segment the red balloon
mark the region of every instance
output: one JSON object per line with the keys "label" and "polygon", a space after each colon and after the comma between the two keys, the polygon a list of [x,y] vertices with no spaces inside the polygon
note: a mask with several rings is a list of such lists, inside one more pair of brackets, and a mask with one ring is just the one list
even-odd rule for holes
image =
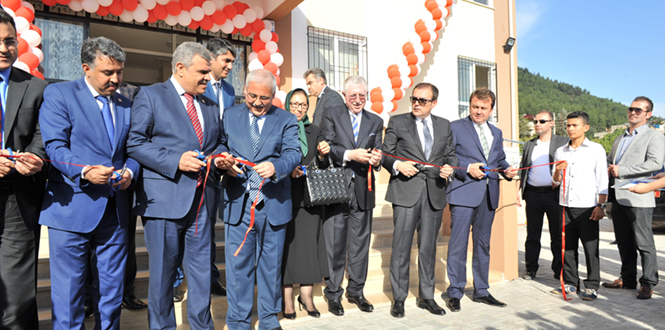
{"label": "red balloon", "polygon": [[245,9],[243,4],[241,3],[242,2],[236,1],[232,3],[232,6],[236,8],[237,14],[241,14],[243,13]]}
{"label": "red balloon", "polygon": [[258,34],[259,33],[264,29],[265,29],[265,24],[262,20],[258,19],[257,19],[251,23],[253,31]]}
{"label": "red balloon", "polygon": [[376,87],[374,88],[370,91],[370,95],[376,93],[381,93],[381,91],[380,87]]}
{"label": "red balloon", "polygon": [[213,21],[215,24],[220,25],[224,24],[226,22],[227,18],[223,11],[219,10],[217,10],[212,16]]}
{"label": "red balloon", "polygon": [[431,11],[431,12],[433,19],[441,19],[443,15],[442,11],[438,8],[435,9]]}
{"label": "red balloon", "polygon": [[428,54],[432,49],[432,44],[428,42],[422,42],[423,50],[423,54]]}
{"label": "red balloon", "polygon": [[45,4],[44,5],[51,7],[49,6],[54,6],[58,3],[57,0],[43,0],[41,1]]}
{"label": "red balloon", "polygon": [[194,0],[180,0],[180,5],[182,9],[182,10],[189,11],[194,7]]}
{"label": "red balloon", "polygon": [[44,78],[43,74],[36,69],[34,70],[33,71],[32,69],[31,74],[34,76],[40,79],[44,80]]}
{"label": "red balloon", "polygon": [[22,7],[15,11],[16,16],[19,16],[25,18],[28,22],[32,22],[34,19],[34,13],[27,8],[26,7]]}
{"label": "red balloon", "polygon": [[431,12],[434,8],[435,9],[439,8],[437,2],[434,0],[429,0],[427,1],[426,1],[425,5],[427,9],[427,10]]}
{"label": "red balloon", "polygon": [[273,98],[272,102],[272,106],[273,105],[279,108],[284,109],[284,106],[281,100],[277,98]]}
{"label": "red balloon", "polygon": [[194,6],[196,6],[201,7],[202,5],[206,0],[194,0]]}
{"label": "red balloon", "polygon": [[189,29],[195,30],[199,28],[200,27],[200,23],[197,21],[192,20],[190,24],[188,26]]}
{"label": "red balloon", "polygon": [[427,42],[431,40],[431,36],[429,32],[430,31],[422,31],[424,32],[420,32],[419,35],[421,39],[422,42]]}
{"label": "red balloon", "polygon": [[237,10],[234,6],[230,5],[226,5],[223,9],[224,13],[225,13],[226,17],[231,19],[237,15]]}
{"label": "red balloon", "polygon": [[180,5],[177,1],[170,1],[166,6],[167,11],[170,15],[175,16],[179,15],[181,13],[182,9]]}
{"label": "red balloon", "polygon": [[434,20],[436,24],[435,32],[436,31],[438,31],[442,29],[443,25],[442,21],[440,19],[436,19]]}
{"label": "red balloon", "polygon": [[57,3],[62,5],[66,5],[71,1],[69,0],[57,0]]}
{"label": "red balloon", "polygon": [[401,87],[402,83],[402,81],[400,77],[394,77],[396,78],[391,78],[391,84],[393,88],[397,88]]}
{"label": "red balloon", "polygon": [[410,70],[409,77],[413,77],[417,75],[418,73],[418,69],[416,65],[409,65]]}
{"label": "red balloon", "polygon": [[127,10],[128,11],[134,11],[137,7],[138,5],[138,1],[136,0],[122,0],[122,2],[123,8]]}
{"label": "red balloon", "polygon": [[410,42],[408,42],[404,44],[402,48],[403,52],[404,55],[407,56],[410,54],[416,53],[415,52],[415,50],[413,46]]}
{"label": "red balloon", "polygon": [[414,24],[414,28],[416,28],[418,25],[423,24],[424,24],[424,21],[421,19],[420,19]]}
{"label": "red balloon", "polygon": [[158,3],[152,11],[153,12],[156,19],[159,20],[163,20],[168,16],[168,12],[166,8],[166,6],[159,4]]}
{"label": "red balloon", "polygon": [[281,80],[279,76],[275,76],[276,82],[276,83],[279,87]]}
{"label": "red balloon", "polygon": [[233,31],[229,34],[234,35],[238,33],[239,31],[239,29],[234,27]]}
{"label": "red balloon", "polygon": [[401,100],[404,95],[404,93],[401,88],[393,88],[394,94],[395,92],[395,98],[394,96],[393,100]]}
{"label": "red balloon", "polygon": [[251,26],[252,25],[247,24],[244,28],[240,29],[241,36],[242,35],[246,37],[249,37],[252,33],[253,32]]}
{"label": "red balloon", "polygon": [[264,69],[265,69],[273,73],[273,74],[277,74],[276,73],[278,69],[278,68],[276,64],[272,62],[269,62],[264,65]]}
{"label": "red balloon", "polygon": [[[109,7],[110,13],[114,15],[114,16],[118,16],[122,14],[124,10],[124,8],[121,1],[119,0],[114,0],[112,4]],[[165,15],[164,19],[166,17]],[[61,0],[57,0],[59,1]]]}
{"label": "red balloon", "polygon": [[33,70],[37,68],[39,64],[39,60],[37,56],[33,53],[27,52],[22,55],[19,56],[19,60],[27,65],[31,69],[29,70]]}
{"label": "red balloon", "polygon": [[42,36],[42,32],[40,28],[38,26],[31,24],[30,27],[30,29],[35,31],[36,32],[41,36]]}
{"label": "red balloon", "polygon": [[452,5],[453,4],[453,0],[447,0],[447,2],[445,6],[446,7],[448,7]]}
{"label": "red balloon", "polygon": [[381,114],[383,110],[383,106],[381,102],[373,102],[371,106],[371,110],[375,112]]}
{"label": "red balloon", "polygon": [[254,38],[252,44],[252,50],[257,53],[265,49],[265,43],[258,38]]}
{"label": "red balloon", "polygon": [[397,110],[398,106],[398,103],[396,101],[392,101],[393,107],[392,106],[393,110],[390,112]]}
{"label": "red balloon", "polygon": [[8,8],[12,9],[12,11],[16,12],[20,7],[21,9],[21,0],[2,0],[1,2],[2,6]]}
{"label": "red balloon", "polygon": [[147,19],[147,22],[150,23],[154,23],[158,20],[157,19],[154,13],[154,9],[148,11],[149,15]]}
{"label": "red balloon", "polygon": [[406,56],[407,63],[410,65],[413,65],[417,63],[418,59],[418,57],[414,54],[408,54],[410,55]]}
{"label": "red balloon", "polygon": [[200,22],[200,28],[207,31],[211,29],[214,25],[213,19],[209,16],[204,16],[204,17]]}
{"label": "red balloon", "polygon": [[107,16],[110,12],[110,11],[109,7],[106,7],[100,6],[96,13],[101,16]]}
{"label": "red balloon", "polygon": [[276,32],[272,32],[272,37],[271,41],[274,41],[276,44],[279,40],[279,37]]}
{"label": "red balloon", "polygon": [[379,92],[378,93],[374,93],[370,95],[370,98],[372,102],[379,102],[379,103],[384,101],[383,95]]}
{"label": "red balloon", "polygon": [[264,66],[268,63],[270,62],[270,52],[264,49],[258,52],[258,59]]}
{"label": "red balloon", "polygon": [[388,73],[389,80],[390,79],[397,77],[400,77],[401,74],[400,73],[399,69],[398,69],[395,64],[395,67],[389,68]]}
{"label": "red balloon", "polygon": [[427,30],[425,23],[420,22],[415,25],[415,29],[416,33],[420,34],[421,33]]}
{"label": "red balloon", "polygon": [[21,55],[27,52],[29,48],[27,41],[20,37],[17,37],[18,45],[18,54]]}

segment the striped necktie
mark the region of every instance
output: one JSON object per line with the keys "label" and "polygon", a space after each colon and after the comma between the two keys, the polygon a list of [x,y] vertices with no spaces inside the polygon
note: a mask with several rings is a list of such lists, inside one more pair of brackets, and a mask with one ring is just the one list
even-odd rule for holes
{"label": "striped necktie", "polygon": [[431,136],[430,130],[425,119],[423,119],[422,122],[423,126],[424,144],[424,151],[426,159],[429,159],[431,152],[433,141],[432,134]]}
{"label": "striped necktie", "polygon": [[[262,179],[254,170],[249,172],[249,182],[250,188],[249,190],[250,202],[257,200],[257,204],[263,200],[263,193],[258,189]],[[251,117],[252,121],[251,124],[250,135],[252,150],[255,156],[257,155],[259,147],[260,132],[258,122],[258,117],[253,116]]]}
{"label": "striped necktie", "polygon": [[479,135],[481,144],[485,158],[488,159],[489,157],[489,152],[490,150],[488,142],[485,135],[484,130],[482,125],[480,125],[478,126],[479,130]]}
{"label": "striped necktie", "polygon": [[101,110],[106,130],[112,147],[113,146],[114,136],[114,126],[113,119],[110,108],[108,98],[99,94],[96,99],[102,103],[102,108]]}
{"label": "striped necktie", "polygon": [[[191,122],[193,126],[199,143],[202,150],[203,142],[203,131],[201,125],[193,100],[193,96],[188,93],[184,93],[187,103],[186,109]],[[203,174],[200,170],[197,180],[197,188],[203,183]]]}
{"label": "striped necktie", "polygon": [[352,124],[354,139],[354,144],[357,146],[359,130],[358,115],[354,114],[352,116]]}

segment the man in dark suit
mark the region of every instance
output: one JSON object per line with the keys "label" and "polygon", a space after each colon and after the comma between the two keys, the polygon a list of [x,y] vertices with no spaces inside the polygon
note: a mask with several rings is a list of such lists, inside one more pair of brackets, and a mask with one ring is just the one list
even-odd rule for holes
{"label": "man in dark suit", "polygon": [[277,316],[281,309],[282,302],[281,283],[281,267],[287,224],[292,218],[291,183],[289,175],[301,160],[297,121],[294,115],[271,104],[277,89],[275,77],[271,72],[262,69],[252,71],[247,75],[245,87],[245,103],[226,110],[223,120],[222,146],[220,150],[224,154],[245,159],[257,165],[250,169],[242,166],[230,157],[222,160],[223,167],[228,169],[228,183],[224,189],[223,203],[225,228],[227,297],[228,301],[227,322],[229,329],[250,329],[255,283],[258,289],[258,301],[259,329],[281,329]]}
{"label": "man in dark suit", "polygon": [[559,278],[562,269],[561,250],[561,218],[558,201],[559,189],[553,189],[551,179],[554,165],[536,167],[530,170],[526,167],[542,165],[554,162],[554,154],[558,148],[568,143],[569,139],[552,133],[554,122],[553,114],[548,111],[542,111],[534,117],[534,127],[538,136],[525,143],[520,168],[527,168],[521,171],[518,183],[523,198],[526,204],[527,230],[527,236],[525,244],[525,252],[526,272],[521,278],[528,280],[534,279],[539,268],[538,261],[541,248],[541,237],[544,215],[547,214],[551,242],[550,246],[553,257],[551,267],[555,278]]}
{"label": "man in dark suit", "polygon": [[[479,88],[470,95],[470,116],[451,123],[456,153],[461,169],[456,170],[447,196],[451,214],[451,232],[448,248],[447,268],[450,285],[447,290],[448,298],[447,306],[454,312],[460,311],[460,300],[463,296],[466,283],[466,266],[469,231],[473,228],[473,270],[474,286],[473,301],[485,303],[494,306],[504,307],[507,305],[497,300],[488,292],[489,258],[489,248],[492,224],[499,197],[499,173],[507,179],[511,179],[518,173],[508,164],[503,148],[502,131],[487,122],[494,110],[495,94],[486,88]],[[487,171],[483,169],[500,169],[506,172]]]}
{"label": "man in dark suit", "polygon": [[[344,83],[345,105],[326,109],[321,127],[323,133],[331,148],[330,154],[335,166],[345,166],[351,200],[347,203],[338,204],[330,208],[328,218],[324,223],[324,233],[330,270],[330,276],[326,281],[325,295],[328,301],[329,312],[340,316],[345,314],[340,300],[345,290],[341,287],[347,259],[347,241],[348,243],[348,274],[347,297],[350,302],[356,304],[363,312],[373,312],[373,306],[364,296],[363,291],[367,275],[372,214],[375,203],[375,189],[368,190],[368,171],[371,166],[375,171],[379,169],[382,154],[378,151],[382,145],[383,120],[372,112],[364,111],[367,95],[366,80],[359,76],[350,76]],[[374,175],[370,183],[374,188]]]}
{"label": "man in dark suit", "polygon": [[19,151],[18,155],[23,156],[14,161],[5,157],[0,158],[0,308],[3,312],[0,321],[0,329],[38,329],[38,322],[36,298],[36,272],[40,229],[38,221],[42,203],[46,174],[41,158],[46,158],[38,121],[38,113],[43,99],[42,95],[47,83],[30,75],[22,70],[11,67],[18,57],[18,44],[14,20],[8,13],[0,9],[0,55],[0,108],[2,133],[2,145],[0,154],[6,155]]}
{"label": "man in dark suit", "polygon": [[312,115],[312,124],[320,127],[322,125],[322,121],[324,117],[325,110],[329,108],[344,106],[345,102],[343,98],[334,90],[327,86],[327,80],[324,71],[319,68],[311,68],[304,73],[303,78],[305,78],[308,91],[310,95],[318,96],[315,109]]}
{"label": "man in dark suit", "polygon": [[394,302],[390,312],[393,317],[404,317],[404,301],[408,295],[409,283],[409,270],[412,244],[414,233],[418,230],[418,243],[419,297],[416,305],[436,315],[444,315],[445,311],[434,301],[436,251],[437,239],[446,202],[445,198],[447,181],[457,163],[449,120],[430,114],[437,103],[438,89],[434,85],[427,83],[420,83],[414,87],[410,100],[412,104],[412,112],[391,117],[384,138],[383,151],[391,155],[440,166],[441,168],[427,166],[409,161],[403,161],[390,157],[384,159],[383,166],[392,174],[385,199],[393,204],[394,233],[390,269],[390,276]]}
{"label": "man in dark suit", "polygon": [[[49,85],[45,90],[39,119],[46,151],[55,169],[50,172],[39,223],[49,227],[52,313],[54,329],[76,329],[84,327],[84,299],[87,262],[92,262],[94,288],[93,297],[97,327],[108,329],[118,329],[123,291],[129,206],[126,190],[139,170],[138,164],[126,156],[125,147],[130,121],[130,100],[116,93],[122,78],[126,54],[116,43],[103,37],[84,40],[81,51],[81,60],[85,76],[77,80]],[[83,168],[71,164],[82,164]]]}

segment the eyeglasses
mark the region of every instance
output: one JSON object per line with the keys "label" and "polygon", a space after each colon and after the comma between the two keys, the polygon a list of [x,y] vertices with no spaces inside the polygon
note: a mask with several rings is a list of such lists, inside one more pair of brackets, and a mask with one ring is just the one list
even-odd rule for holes
{"label": "eyeglasses", "polygon": [[295,109],[298,108],[307,109],[309,104],[305,103],[292,102],[291,104],[290,102],[290,107]]}
{"label": "eyeglasses", "polygon": [[18,43],[17,39],[9,38],[8,39],[0,40],[0,44],[3,44],[8,48],[16,46]]}
{"label": "eyeglasses", "polygon": [[419,98],[412,96],[410,98],[411,103],[414,104],[417,102],[421,105],[425,106],[428,102],[432,102],[434,100],[430,99]]}
{"label": "eyeglasses", "polygon": [[350,100],[359,99],[362,101],[364,101],[366,99],[366,95],[364,94],[353,94],[348,96]]}
{"label": "eyeglasses", "polygon": [[[640,108],[633,107],[629,107],[628,109],[628,113],[629,115],[632,111],[633,112],[638,115],[640,115],[644,110]],[[645,111],[647,112],[649,112],[650,111]]]}
{"label": "eyeglasses", "polygon": [[551,120],[547,120],[541,119],[539,120],[533,120],[533,124],[539,124],[537,123],[544,124],[548,122],[553,121]]}

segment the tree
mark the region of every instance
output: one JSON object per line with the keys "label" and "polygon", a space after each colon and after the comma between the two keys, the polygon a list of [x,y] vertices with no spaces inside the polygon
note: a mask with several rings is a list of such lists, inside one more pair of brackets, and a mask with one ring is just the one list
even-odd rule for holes
{"label": "tree", "polygon": [[625,132],[626,131],[622,129],[618,129],[613,132],[613,133],[605,135],[605,136],[599,139],[592,140],[602,145],[604,148],[606,152],[606,154],[609,154],[616,138]]}

